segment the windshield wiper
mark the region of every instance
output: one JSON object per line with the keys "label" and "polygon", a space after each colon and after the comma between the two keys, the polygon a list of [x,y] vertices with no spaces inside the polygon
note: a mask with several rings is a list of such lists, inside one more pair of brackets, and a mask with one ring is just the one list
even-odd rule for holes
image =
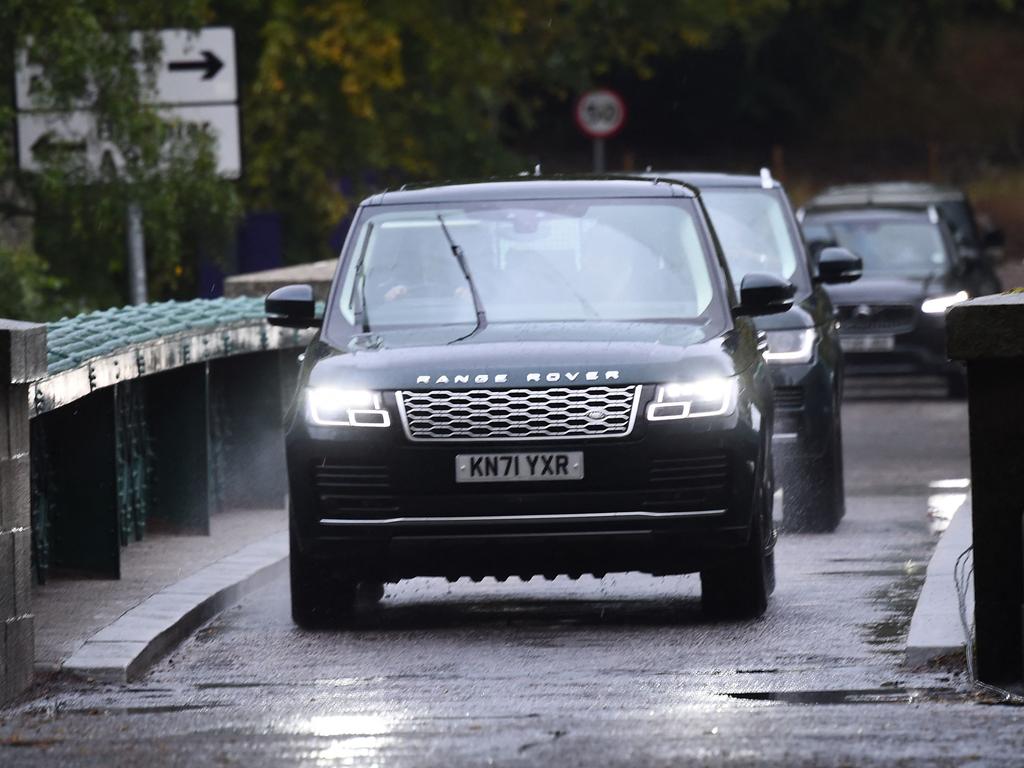
{"label": "windshield wiper", "polygon": [[353,289],[353,298],[355,302],[354,311],[354,320],[363,333],[369,333],[370,327],[366,307],[365,285],[366,281],[365,270],[365,261],[374,224],[368,223],[362,250],[355,266]]}
{"label": "windshield wiper", "polygon": [[469,333],[449,343],[467,339],[478,333],[487,326],[487,317],[479,293],[467,264],[463,250],[453,239],[445,223],[442,215],[438,213],[437,217],[445,237],[449,244],[452,253],[459,265],[471,294],[476,315],[476,327]]}

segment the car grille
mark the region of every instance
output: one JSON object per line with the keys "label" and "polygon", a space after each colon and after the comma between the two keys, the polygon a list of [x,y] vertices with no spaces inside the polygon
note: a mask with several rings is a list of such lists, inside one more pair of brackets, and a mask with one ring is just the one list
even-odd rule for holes
{"label": "car grille", "polygon": [[725,495],[729,484],[729,467],[728,456],[724,453],[711,453],[705,455],[667,459],[655,459],[650,468],[648,491],[644,500],[644,509],[652,511],[670,511],[699,508],[704,509],[726,505]]}
{"label": "car grille", "polygon": [[802,409],[804,405],[803,398],[803,391],[802,387],[796,386],[778,386],[774,388],[774,401],[776,409],[781,410],[798,410]]}
{"label": "car grille", "polygon": [[916,306],[910,305],[880,305],[858,304],[856,305],[841,305],[836,307],[836,315],[840,325],[840,332],[844,334],[885,333],[896,333],[907,332],[913,329],[917,312]]}
{"label": "car grille", "polygon": [[332,514],[352,514],[360,516],[372,517],[376,514],[397,512],[399,507],[393,494],[387,467],[371,465],[351,465],[333,464],[323,459],[312,466],[312,478],[321,512]]}
{"label": "car grille", "polygon": [[403,391],[396,393],[407,437],[415,441],[465,441],[606,438],[627,436],[632,430],[640,395],[640,386],[635,385],[616,387],[603,386],[568,388],[448,391],[440,390],[423,392]]}

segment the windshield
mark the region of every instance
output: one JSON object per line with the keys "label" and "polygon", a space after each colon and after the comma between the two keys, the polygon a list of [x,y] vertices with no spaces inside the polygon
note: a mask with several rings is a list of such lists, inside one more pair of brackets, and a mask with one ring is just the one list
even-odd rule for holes
{"label": "windshield", "polygon": [[770,273],[796,283],[803,283],[799,270],[801,246],[794,231],[788,226],[787,217],[778,193],[773,190],[749,189],[721,189],[709,188],[702,190],[701,195],[721,244],[734,281],[738,286],[746,274],[754,272]]}
{"label": "windshield", "polygon": [[804,233],[815,254],[828,245],[837,245],[846,248],[862,258],[864,274],[886,274],[904,276],[926,276],[945,270],[948,265],[946,250],[939,228],[930,222],[904,219],[867,219],[826,221],[809,219],[804,222]]}
{"label": "windshield", "polygon": [[629,200],[571,200],[464,203],[439,206],[395,206],[365,209],[346,262],[338,309],[348,322],[355,325],[361,305],[364,323],[368,328],[476,323],[472,292],[441,224],[445,225],[453,243],[461,249],[489,322],[698,319],[711,307],[714,286],[692,203],[678,200],[633,199]]}

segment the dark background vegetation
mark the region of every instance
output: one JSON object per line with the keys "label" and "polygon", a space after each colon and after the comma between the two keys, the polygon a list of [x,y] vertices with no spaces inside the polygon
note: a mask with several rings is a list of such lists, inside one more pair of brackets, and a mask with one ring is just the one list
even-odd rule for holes
{"label": "dark background vegetation", "polygon": [[[364,193],[410,180],[511,174],[541,161],[546,173],[588,170],[591,145],[577,131],[570,112],[578,93],[597,84],[618,89],[629,106],[628,124],[607,146],[610,170],[657,168],[751,171],[769,165],[798,202],[831,182],[901,178],[948,181],[966,186],[979,209],[1009,231],[1009,259],[1016,259],[1024,239],[1024,6],[1013,0],[265,0],[134,0],[0,0],[0,316],[45,318],[126,301],[124,203],[137,198],[145,210],[151,292],[155,298],[196,296],[201,262],[216,262],[227,272],[236,268],[234,239],[244,215],[271,214],[280,225],[283,259],[291,263],[331,257],[344,216]],[[171,164],[159,161],[159,119],[138,100],[140,76],[128,57],[129,30],[224,25],[236,28],[246,171],[238,183],[215,178],[207,149],[182,147]],[[124,144],[140,148],[137,162],[118,178],[89,179],[65,157],[37,177],[14,168],[12,86],[15,50],[27,46],[48,69],[52,106],[61,109],[97,82],[94,108],[112,124]]]}

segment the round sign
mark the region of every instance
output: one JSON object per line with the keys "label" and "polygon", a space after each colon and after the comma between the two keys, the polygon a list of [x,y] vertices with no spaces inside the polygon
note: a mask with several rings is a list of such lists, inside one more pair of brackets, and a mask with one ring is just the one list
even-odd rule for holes
{"label": "round sign", "polygon": [[592,138],[607,138],[617,133],[622,127],[625,121],[626,111],[624,100],[615,92],[608,89],[597,89],[583,94],[576,103],[575,114],[576,121],[581,131]]}

